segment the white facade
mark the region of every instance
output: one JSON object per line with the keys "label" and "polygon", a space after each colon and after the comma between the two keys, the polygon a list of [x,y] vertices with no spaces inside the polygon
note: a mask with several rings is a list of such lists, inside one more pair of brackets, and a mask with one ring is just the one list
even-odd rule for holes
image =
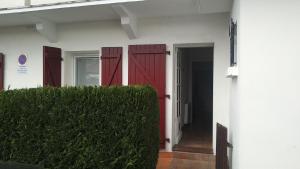
{"label": "white facade", "polygon": [[61,3],[70,2],[70,0],[31,0],[31,4],[34,5],[46,4],[57,3]]}
{"label": "white facade", "polygon": [[[94,53],[98,51],[103,47],[123,47],[123,84],[128,85],[128,45],[135,44],[167,44],[168,49],[171,51],[171,55],[167,57],[167,66],[166,70],[167,76],[166,82],[167,84],[166,93],[171,95],[171,100],[167,99],[166,108],[166,125],[167,138],[171,138],[171,143],[166,143],[167,150],[171,151],[172,147],[175,136],[172,136],[173,103],[172,103],[175,91],[173,87],[174,76],[173,72],[174,66],[173,62],[175,61],[174,45],[183,44],[200,44],[214,43],[215,72],[214,81],[215,79],[214,94],[214,122],[221,122],[228,126],[229,94],[229,79],[225,77],[226,70],[229,64],[228,59],[229,48],[228,37],[228,14],[223,13],[219,14],[215,14],[191,16],[173,17],[160,17],[156,18],[140,19],[139,24],[139,38],[130,41],[118,21],[109,21],[67,24],[60,24],[58,27],[58,43],[50,43],[32,27],[13,27],[9,29],[3,27],[0,31],[0,51],[6,54],[5,87],[10,89],[18,88],[42,86],[43,82],[43,50],[43,46],[51,46],[63,48],[64,53],[64,72],[63,81],[64,85],[74,85],[74,77],[72,56],[77,55],[72,53],[84,52],[88,51]],[[24,75],[17,72],[17,59],[20,54],[26,54],[28,57],[28,73]]]}
{"label": "white facade", "polygon": [[24,7],[25,5],[25,0],[12,0],[14,1],[10,0],[1,0],[0,3],[0,8],[9,8],[20,7]]}
{"label": "white facade", "polygon": [[[166,94],[170,95],[172,99],[166,99],[166,136],[171,142],[166,144],[166,151],[172,151],[172,146],[177,143],[178,138],[176,126],[176,101],[176,72],[175,68],[177,61],[176,47],[189,45],[198,46],[212,44],[214,48],[214,66],[213,123],[214,127],[218,121],[229,128],[229,142],[234,146],[230,152],[231,168],[236,169],[300,169],[298,162],[300,151],[300,135],[297,131],[300,127],[300,108],[299,104],[300,86],[299,66],[300,60],[298,47],[300,36],[300,1],[296,0],[281,1],[277,0],[234,0],[231,15],[226,8],[225,1],[211,0],[196,1],[188,0],[184,1],[180,0],[163,0],[149,0],[128,7],[137,20],[137,37],[132,39],[128,38],[128,31],[121,24],[119,15],[113,12],[111,6],[106,6],[98,8],[91,8],[77,18],[72,17],[79,11],[66,10],[67,15],[61,18],[54,13],[62,14],[62,11],[34,13],[20,20],[21,14],[14,14],[0,18],[0,51],[6,55],[5,67],[5,88],[15,89],[42,86],[43,82],[43,46],[50,46],[62,48],[64,60],[62,81],[64,85],[75,85],[74,57],[88,54],[101,55],[101,47],[123,47],[123,84],[128,85],[128,45],[143,44],[166,44],[171,54],[167,56],[166,78]],[[229,65],[229,30],[230,16],[238,23],[237,42],[238,40],[237,50],[239,77],[231,79],[225,77]],[[44,34],[36,30],[36,24],[44,21],[36,16],[43,16],[54,25],[57,30],[57,42],[51,44]],[[19,74],[17,59],[20,54],[26,54],[28,58],[28,74]],[[24,3],[15,1],[3,1],[0,8],[10,7]],[[214,148],[216,144],[216,132],[215,127],[213,131]],[[43,1],[32,0],[31,3],[39,3]],[[127,24],[130,31],[132,25]],[[148,9],[147,5],[154,7]]]}
{"label": "white facade", "polygon": [[298,21],[300,17],[300,2],[296,0],[281,1],[267,0],[253,0],[249,1],[245,0],[236,0],[236,5],[233,13],[239,24],[238,34],[239,38],[238,56],[239,78],[232,82],[231,134],[232,142],[234,146],[233,153],[233,169],[293,169],[300,168],[299,162],[300,146],[300,133],[297,131],[300,127],[299,121],[300,117],[299,95],[300,91],[299,87],[300,83],[299,72],[300,53],[298,47],[300,35],[300,25]]}
{"label": "white facade", "polygon": [[[1,0],[0,3],[0,9],[3,8],[18,8],[27,7],[32,5],[33,6],[47,5],[56,4],[73,3],[83,3],[88,1],[86,0],[80,0],[76,1],[68,0],[12,0]],[[97,0],[100,1],[109,1],[114,2],[112,1],[119,2],[126,2],[131,0]],[[98,1],[96,0],[95,0],[93,1]]]}

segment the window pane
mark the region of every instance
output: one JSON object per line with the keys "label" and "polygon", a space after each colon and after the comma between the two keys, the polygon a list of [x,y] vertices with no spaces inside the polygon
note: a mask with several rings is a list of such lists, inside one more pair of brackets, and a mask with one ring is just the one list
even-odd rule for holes
{"label": "window pane", "polygon": [[76,75],[76,85],[79,86],[92,86],[99,85],[99,59],[97,58],[77,58],[76,61],[77,66]]}

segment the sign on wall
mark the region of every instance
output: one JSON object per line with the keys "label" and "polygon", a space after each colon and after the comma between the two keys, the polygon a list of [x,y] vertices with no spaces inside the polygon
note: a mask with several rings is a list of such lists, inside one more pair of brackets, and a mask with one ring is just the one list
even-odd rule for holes
{"label": "sign on wall", "polygon": [[27,57],[25,54],[21,54],[18,58],[18,67],[17,72],[20,74],[27,74],[28,70],[27,63],[28,58]]}

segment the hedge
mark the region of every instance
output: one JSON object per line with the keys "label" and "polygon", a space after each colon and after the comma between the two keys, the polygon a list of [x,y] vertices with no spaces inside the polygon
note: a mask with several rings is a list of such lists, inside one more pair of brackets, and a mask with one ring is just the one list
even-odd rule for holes
{"label": "hedge", "polygon": [[150,87],[135,86],[133,87],[77,87],[25,89],[0,92],[0,161],[5,162],[12,162],[23,163],[31,165],[38,165],[43,164],[43,167],[49,169],[155,169],[157,161],[159,148],[159,110],[156,92]]}
{"label": "hedge", "polygon": [[15,162],[0,162],[0,169],[43,169],[43,166],[35,165],[24,164]]}

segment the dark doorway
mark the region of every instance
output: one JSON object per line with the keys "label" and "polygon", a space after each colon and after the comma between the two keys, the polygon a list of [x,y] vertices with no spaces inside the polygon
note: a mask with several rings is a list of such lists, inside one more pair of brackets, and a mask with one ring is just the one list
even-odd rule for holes
{"label": "dark doorway", "polygon": [[179,117],[182,124],[180,128],[182,137],[179,142],[174,148],[175,151],[180,151],[202,153],[213,153],[212,145],[213,111],[213,47],[206,47],[204,48],[182,48],[178,60],[182,64],[179,64],[180,82],[180,86],[177,92],[180,92],[180,97],[178,103],[182,105],[178,107],[185,107],[178,110],[183,115]]}
{"label": "dark doorway", "polygon": [[193,93],[192,91],[193,109],[193,123],[192,121],[193,126],[201,131],[206,131],[204,132],[212,133],[212,123],[213,115],[212,117],[213,107],[213,63],[211,62],[193,62],[193,67],[192,65],[193,73],[192,86]]}

